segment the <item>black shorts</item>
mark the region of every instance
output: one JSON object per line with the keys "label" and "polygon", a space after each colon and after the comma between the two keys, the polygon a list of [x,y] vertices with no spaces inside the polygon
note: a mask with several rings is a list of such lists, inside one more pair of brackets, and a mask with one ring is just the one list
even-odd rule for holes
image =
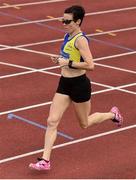
{"label": "black shorts", "polygon": [[91,96],[91,84],[89,79],[85,74],[77,77],[68,78],[70,77],[65,77],[61,76],[58,87],[56,92],[62,94],[68,95],[71,99],[73,101],[78,103],[82,102],[86,102],[86,101],[90,100]]}

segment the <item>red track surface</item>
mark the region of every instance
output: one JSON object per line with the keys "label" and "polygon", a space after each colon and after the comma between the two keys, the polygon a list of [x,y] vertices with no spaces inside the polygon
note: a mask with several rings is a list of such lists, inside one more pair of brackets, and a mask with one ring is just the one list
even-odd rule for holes
{"label": "red track surface", "polygon": [[[99,111],[107,111],[115,104],[119,106],[124,118],[124,124],[122,128],[132,125],[131,129],[121,131],[94,139],[56,148],[53,151],[51,162],[52,170],[48,172],[36,172],[28,170],[28,164],[33,161],[42,154],[29,155],[15,159],[15,156],[35,151],[43,148],[44,130],[15,119],[9,121],[6,116],[11,113],[35,122],[46,125],[50,103],[42,105],[41,103],[50,102],[54,94],[59,78],[56,74],[60,74],[60,69],[56,67],[55,69],[46,70],[47,73],[35,72],[23,75],[14,75],[15,73],[28,72],[30,68],[40,69],[54,66],[48,57],[37,53],[42,52],[57,54],[62,41],[56,42],[50,42],[43,44],[32,46],[26,44],[34,43],[44,41],[62,39],[64,34],[63,32],[59,31],[62,27],[59,21],[49,21],[42,24],[59,29],[54,31],[48,27],[35,24],[27,24],[16,26],[12,26],[2,27],[2,25],[24,22],[23,20],[8,16],[1,16],[0,23],[0,101],[0,158],[0,178],[6,179],[9,178],[39,179],[58,178],[73,178],[77,179],[84,178],[94,179],[92,178],[119,179],[136,178],[136,136],[136,129],[135,121],[136,115],[135,111],[136,103],[135,94],[136,90],[135,77],[135,53],[118,57],[114,55],[124,53],[128,53],[135,50],[136,39],[135,41],[136,34],[135,30],[117,32],[115,36],[107,35],[96,35],[96,29],[101,29],[104,31],[108,31],[126,28],[135,27],[136,23],[135,17],[136,9],[110,13],[86,16],[83,26],[83,30],[88,34],[94,34],[89,38],[96,38],[91,40],[91,49],[96,65],[94,72],[88,73],[92,80],[93,85],[92,112]],[[20,10],[13,8],[0,9],[0,13],[3,12],[12,15],[28,19],[28,21],[42,19],[47,19],[47,16],[61,17],[66,6],[79,3],[86,8],[87,13],[130,7],[136,7],[136,1],[123,0],[121,3],[117,0],[112,1],[104,0],[84,0],[70,0],[62,2],[27,6],[22,6]],[[108,122],[82,130],[79,126],[71,106],[65,114],[59,127],[59,131],[71,136],[76,140],[113,130],[117,128],[112,122]],[[2,50],[3,44],[11,46],[26,45],[22,47],[37,52],[28,52],[17,49],[8,49]],[[59,135],[55,145],[58,145],[70,141]],[[17,4],[18,0],[7,0],[6,3],[13,4]],[[19,3],[27,3],[29,0],[20,0]],[[6,1],[0,0],[0,7]],[[110,87],[122,89],[114,89],[106,91]],[[58,73],[52,75],[47,72]],[[30,107],[33,105],[40,105],[37,107]],[[5,75],[13,75],[13,77],[9,77]],[[7,159],[13,156],[13,160]],[[13,65],[20,65],[20,68]],[[57,12],[53,9],[59,9]],[[108,56],[112,56],[107,59]]]}

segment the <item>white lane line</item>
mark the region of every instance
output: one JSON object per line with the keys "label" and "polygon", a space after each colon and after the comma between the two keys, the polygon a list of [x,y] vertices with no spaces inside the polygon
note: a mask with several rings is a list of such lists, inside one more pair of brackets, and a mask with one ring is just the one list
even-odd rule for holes
{"label": "white lane line", "polygon": [[129,70],[122,68],[120,68],[108,65],[96,63],[94,63],[95,65],[108,68],[118,70],[124,72],[133,73],[131,74],[136,74],[136,71]]}
{"label": "white lane line", "polygon": [[29,3],[15,4],[10,5],[6,6],[0,6],[0,10],[1,9],[11,8],[16,6],[19,7],[28,6],[35,5],[46,4],[50,3],[59,2],[68,1],[66,0],[44,0],[46,1],[42,1]]}
{"label": "white lane line", "polygon": [[111,33],[115,33],[120,32],[129,31],[136,30],[136,27],[128,27],[130,28],[125,28],[114,30],[106,31],[98,33],[90,34],[88,34],[88,37],[99,36],[99,35],[103,35]]}
{"label": "white lane line", "polygon": [[[37,69],[24,66],[13,64],[4,62],[0,62],[0,64],[13,67],[20,68],[27,70],[31,70],[28,72],[25,71],[25,72],[16,73],[2,76],[0,76],[0,79],[8,78],[18,76],[32,73],[39,72],[43,73],[47,73],[46,70],[50,70],[58,68],[61,68],[58,66],[52,66],[47,68]],[[125,69],[112,66],[108,65],[101,64],[97,63],[95,63],[95,65],[104,67],[113,69],[118,70],[124,72],[126,72],[136,74],[136,71],[129,70]],[[111,56],[113,57],[110,56],[103,57],[99,58],[99,62],[101,60],[108,59],[108,57],[111,59],[112,58],[114,58],[120,56],[120,54],[116,55]],[[129,55],[133,54],[133,52],[129,54],[124,53],[126,54],[125,55]],[[94,62],[98,60],[98,58],[95,59],[94,57]],[[54,75],[54,73],[52,74],[51,72],[47,72],[49,73],[53,75]],[[124,55],[124,54],[122,55],[123,57]]]}
{"label": "white lane line", "polygon": [[40,69],[37,69],[25,66],[14,64],[0,61],[0,64],[13,67],[18,68],[19,68],[32,71],[33,72],[40,72],[44,73],[45,70],[50,70],[60,68],[60,66],[53,66]]}
{"label": "white lane line", "polygon": [[6,24],[0,25],[0,28],[11,27],[23,25],[33,24],[38,23],[43,23],[56,20],[60,19],[62,17],[58,18],[50,19],[45,19],[37,20],[27,21],[16,23]]}
{"label": "white lane line", "polygon": [[[0,46],[4,46],[3,47],[12,49],[19,50],[27,52],[34,53],[47,56],[59,56],[56,54],[48,53],[40,51],[38,51],[30,49],[22,48],[14,46],[4,45],[5,44],[0,44]],[[132,51],[132,52],[123,53],[115,55],[113,55],[105,57],[95,58],[95,62],[96,61],[104,59],[108,59],[116,57],[119,57],[127,55],[135,54],[136,52],[136,51]]]}
{"label": "white lane line", "polygon": [[[0,76],[0,79],[3,79],[12,77],[24,75],[34,73],[36,72],[47,73],[42,71],[46,70],[50,70],[58,68],[60,68],[60,66],[52,66],[47,68],[37,69],[32,69],[28,67],[22,66],[20,68],[20,65],[10,64],[11,63],[0,62],[0,64],[9,66],[13,67],[26,69],[30,71],[26,71],[18,73],[10,74],[2,76]],[[57,73],[56,72],[55,75],[59,75]],[[54,75],[54,74],[52,74],[50,75]]]}
{"label": "white lane line", "polygon": [[[30,70],[28,71],[17,73],[6,75],[0,76],[0,79],[8,78],[18,76],[32,73],[39,72],[43,73],[47,73],[46,70],[50,70],[60,68],[59,66],[52,66],[47,68],[37,69],[24,66],[13,64],[4,62],[0,62],[0,64],[13,67],[19,68],[27,70]],[[136,71],[129,70],[122,68],[120,68],[108,65],[100,64],[99,63],[95,63],[95,65],[104,67],[113,69],[118,70],[124,72],[126,72],[136,74]],[[100,62],[100,60],[109,59],[117,57],[122,57],[120,56],[135,54],[136,52],[134,53],[135,52],[131,52],[126,54],[124,54],[124,53],[120,55],[121,54],[116,55],[103,57],[99,58],[94,58],[94,62],[99,60]],[[56,74],[57,75],[59,74],[48,72],[49,73],[52,75]]]}
{"label": "white lane line", "polygon": [[13,77],[24,75],[29,74],[36,72],[37,71],[26,71],[24,72],[16,73],[2,76],[0,76],[0,79],[3,79]]}
{"label": "white lane line", "polygon": [[[4,79],[7,78],[19,76],[23,75],[30,74],[37,72],[45,73],[47,72],[43,72],[43,71],[55,69],[60,68],[59,66],[51,66],[53,67],[38,69],[30,69],[30,71],[26,71],[17,73],[11,74],[0,76],[0,79]],[[112,66],[106,65],[95,63],[95,65],[99,66],[113,69],[118,70],[124,72],[133,73],[131,74],[136,74],[136,71],[129,70],[125,69]],[[0,64],[6,65],[9,66],[16,67],[18,68],[18,65],[14,65],[12,66],[12,64],[4,63],[5,62],[0,62]],[[24,68],[25,69],[28,67]],[[49,73],[51,73],[50,71]],[[52,75],[54,75],[53,73]]]}
{"label": "white lane line", "polygon": [[[37,72],[39,72],[52,75],[56,76],[60,76],[60,74],[55,73],[47,71],[44,70],[47,70],[54,69],[58,66],[53,67],[38,69],[32,68],[24,66],[14,64],[3,62],[0,61],[0,64],[9,66],[13,67],[20,68],[27,70],[31,70],[28,72],[23,72],[21,73],[27,74]],[[4,75],[7,77],[1,76],[0,75],[0,79],[8,78],[8,76],[10,77],[11,76],[12,77],[17,76],[17,72],[16,75],[12,74],[9,75]],[[19,75],[22,75],[20,72]]]}
{"label": "white lane line", "polygon": [[[21,68],[31,70],[29,71],[18,73],[13,74],[2,76],[0,76],[0,80],[1,79],[12,77],[23,75],[29,74],[32,73],[39,72],[48,74],[56,76],[60,76],[58,77],[62,76],[59,74],[47,71],[45,70],[49,70],[59,68],[59,66],[55,66],[41,69],[28,68],[28,67],[18,65],[2,62],[0,62],[0,64],[6,65],[9,66]],[[100,86],[104,86],[105,87],[110,88],[110,89],[98,91],[96,92],[91,93],[93,94],[97,94],[101,92],[104,92],[111,91],[111,89],[114,90],[116,90],[116,87],[105,85],[103,85],[99,83]],[[117,90],[133,94],[136,94],[135,92],[123,89],[121,89],[120,88],[119,86],[117,89]],[[122,70],[127,71],[124,69],[118,69],[122,71],[124,71]],[[111,67],[109,68],[113,68],[112,66],[110,67],[109,65],[108,68]],[[131,86],[135,85],[136,84],[131,84]],[[125,86],[121,87],[122,88],[124,87],[127,87]],[[104,66],[106,65],[101,65]],[[98,83],[97,84],[98,86]]]}
{"label": "white lane line", "polygon": [[[58,17],[56,18],[46,19],[34,20],[25,22],[15,23],[8,24],[0,25],[0,28],[17,26],[29,24],[36,23],[42,23],[52,21],[59,20],[63,17]],[[98,15],[99,14],[100,15],[101,14],[118,12],[131,10],[135,10],[136,8],[136,6],[132,6],[134,7],[125,8],[117,9],[113,9],[105,11],[94,12],[90,13],[86,13],[86,16]]]}
{"label": "white lane line", "polygon": [[33,53],[40,54],[46,56],[57,56],[58,58],[58,55],[50,53],[42,52],[43,51],[38,51],[30,49],[21,48],[13,46],[6,45],[0,44],[0,46],[4,46],[3,47],[12,49],[24,51]]}
{"label": "white lane line", "polygon": [[[0,79],[3,79],[11,76],[12,77],[17,76],[18,74],[20,75],[24,73],[25,75],[25,73],[27,74],[37,72],[45,73],[57,76],[60,76],[60,74],[55,73],[47,71],[48,70],[50,70],[60,68],[59,66],[53,66],[45,68],[39,69],[32,68],[25,66],[18,65],[9,63],[3,62],[0,61],[0,64],[13,67],[18,68],[24,69],[27,70],[31,70],[28,72],[24,72],[12,74],[3,76],[0,76]],[[136,74],[136,73],[135,71],[127,70],[122,68],[118,68],[113,66],[105,65],[97,63],[94,63],[99,66],[100,66],[114,69],[122,71],[131,73]],[[116,57],[116,56],[115,54],[112,58]],[[104,59],[104,57],[101,58]],[[106,56],[105,58],[107,58]],[[94,60],[95,62],[95,59]]]}
{"label": "white lane line", "polygon": [[[117,87],[117,90],[116,88],[116,87],[111,87],[111,88],[97,91],[92,93],[92,95],[100,94],[103,93],[108,92],[114,90],[116,90],[127,93],[130,94],[136,95],[136,92],[131,91],[129,90],[123,89],[119,87]],[[136,87],[136,84],[133,83],[133,87],[135,85]],[[93,84],[93,83],[92,82],[92,84]],[[131,86],[132,86],[132,85],[131,84]]]}
{"label": "white lane line", "polygon": [[130,52],[118,54],[105,57],[95,58],[94,62],[95,61],[96,62],[97,61],[101,61],[102,60],[114,58],[119,57],[123,57],[124,56],[136,54],[136,51],[132,51],[134,52]]}
{"label": "white lane line", "polygon": [[117,9],[107,10],[99,12],[86,13],[86,16],[91,16],[89,15],[93,16],[91,15],[97,15],[110,13],[119,12],[131,10],[135,10],[136,8],[136,6],[131,7],[123,8]]}
{"label": "white lane line", "polygon": [[[136,30],[136,27],[132,27],[128,28],[125,28],[119,29],[108,31],[107,31],[100,33],[95,33],[87,34],[87,37],[92,37],[100,35],[104,35],[109,33],[113,33],[120,32],[129,31]],[[41,41],[39,42],[26,44],[14,46],[12,47],[19,47],[17,48],[32,46],[40,45],[45,44],[53,43],[57,42],[61,42],[65,39],[62,38],[61,39],[57,39],[45,41]],[[6,47],[2,48],[4,46],[1,46],[0,51],[10,49],[10,47]]]}
{"label": "white lane line", "polygon": [[[60,144],[53,146],[53,149],[56,149],[68,146],[70,145],[74,145],[78,143],[84,142],[90,140],[95,139],[109,135],[114,134],[128,130],[136,128],[136,125],[134,125],[136,124],[132,125],[121,128],[109,131],[102,133],[97,134],[83,138],[78,139],[68,142]],[[23,158],[36,154],[43,152],[44,149],[40,149],[40,150],[33,151],[28,153],[21,154],[16,156],[13,156],[8,158],[2,159],[0,160],[0,164],[15,160],[22,158]]]}
{"label": "white lane line", "polygon": [[[27,106],[20,108],[10,110],[2,112],[0,112],[0,115],[5,115],[10,113],[17,112],[25,110],[29,110],[30,109],[39,107],[47,105],[49,105],[53,102],[51,101],[47,102],[46,102],[38,104]],[[111,89],[106,89],[101,91],[95,92],[92,93],[92,95],[98,94],[99,93],[103,93],[109,91],[117,90],[123,92],[134,94],[136,94],[136,93],[135,93],[131,91],[130,92],[126,90],[122,89],[123,88],[134,86],[136,85],[136,83],[130,83],[132,84],[128,84],[120,86],[115,87],[111,86],[109,86],[107,87]],[[104,85],[102,86],[108,86],[106,85],[102,84]],[[95,83],[94,81],[93,83]]]}
{"label": "white lane line", "polygon": [[116,89],[121,88],[125,88],[129,87],[134,86],[136,85],[136,83],[133,83],[119,86],[115,87],[108,85],[100,83],[94,82],[92,80],[92,84],[100,86],[107,88],[115,89],[118,88]]}
{"label": "white lane line", "polygon": [[136,92],[130,91],[122,88],[132,87],[130,86],[136,86],[136,83],[127,84],[119,86],[116,87],[103,84],[94,82],[91,83],[97,85],[102,86],[107,88],[109,89],[106,89],[94,92],[91,94],[93,95],[106,92],[114,90],[116,90],[128,93],[135,95],[136,95]]}
{"label": "white lane line", "polygon": [[13,63],[8,63],[0,61],[0,64],[9,66],[17,68],[19,68],[27,70],[31,70],[35,71],[36,70],[37,71],[39,69],[36,69],[24,66],[20,65],[12,64]]}
{"label": "white lane line", "polygon": [[53,102],[51,101],[47,102],[42,103],[29,106],[27,106],[20,108],[9,110],[8,111],[0,112],[0,115],[5,115],[11,113],[22,111],[31,109],[44,106],[47,105],[49,105]]}
{"label": "white lane line", "polygon": [[117,90],[121,90],[120,91],[132,94],[136,95],[136,92],[131,91],[124,89],[121,88],[125,88],[133,86],[136,86],[136,83],[129,84],[121,86],[115,87],[103,84],[102,83],[92,82],[92,84],[99,86],[101,86],[109,89],[106,89],[94,92],[93,94],[97,94],[110,91],[112,90],[116,90],[117,87]]}

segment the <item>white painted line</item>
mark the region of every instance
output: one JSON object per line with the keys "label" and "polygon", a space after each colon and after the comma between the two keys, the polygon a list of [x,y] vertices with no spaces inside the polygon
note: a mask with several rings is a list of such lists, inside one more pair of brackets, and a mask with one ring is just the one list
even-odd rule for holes
{"label": "white painted line", "polygon": [[130,52],[118,54],[105,57],[95,58],[94,62],[95,61],[96,62],[97,61],[101,61],[102,60],[114,58],[119,57],[123,57],[124,56],[136,54],[136,51],[132,51],[134,52]]}
{"label": "white painted line", "polygon": [[0,62],[0,64],[9,66],[13,67],[20,68],[27,70],[31,70],[28,72],[24,72],[12,74],[3,76],[0,76],[0,80],[1,79],[12,77],[19,75],[29,74],[32,73],[39,72],[52,75],[56,76],[60,76],[60,74],[55,73],[47,71],[44,70],[48,70],[58,68],[58,66],[46,68],[38,69],[28,67],[14,64],[4,62]]}
{"label": "white painted line", "polygon": [[17,68],[25,69],[26,70],[30,70],[37,71],[39,69],[36,69],[24,66],[20,65],[13,64],[0,61],[0,64],[9,66]]}
{"label": "white painted line", "polygon": [[[19,50],[27,52],[39,54],[47,56],[57,56],[58,58],[58,55],[57,54],[53,54],[39,51],[29,49],[17,47],[16,46],[12,46],[0,44],[0,46],[4,46],[3,47],[12,49]],[[94,62],[95,61],[99,61],[104,59],[108,59],[118,57],[129,55],[134,54],[136,53],[136,51],[132,51],[132,52],[123,53],[115,55],[113,55],[105,57],[95,58]]]}
{"label": "white painted line", "polygon": [[79,143],[90,140],[105,136],[112,134],[113,134],[127,130],[131,129],[136,128],[136,124],[128,126],[127,126],[123,128],[118,129],[109,131],[102,133],[101,133],[87,137],[79,139],[69,142],[54,146],[53,149],[54,149],[67,146],[68,145],[76,144]]}
{"label": "white painted line", "polygon": [[[46,41],[42,41],[34,43],[25,44],[21,45],[13,46],[14,47],[20,48],[25,47],[38,45],[47,44],[58,42],[60,42],[64,40],[63,38],[61,39],[52,40]],[[5,50],[12,49],[9,47],[4,47],[3,49],[3,46],[1,46],[0,51]]]}
{"label": "white painted line", "polygon": [[136,74],[136,71],[129,70],[122,68],[115,67],[113,66],[107,65],[96,63],[94,63],[95,65],[108,68],[118,70],[124,72],[126,72]]}
{"label": "white painted line", "polygon": [[106,31],[98,33],[89,34],[86,36],[90,37],[93,36],[91,37],[96,36],[103,35],[111,33],[115,33],[120,32],[129,31],[136,30],[136,27],[128,27],[130,28],[125,28],[114,30]]}
{"label": "white painted line", "polygon": [[[87,37],[92,37],[96,36],[103,35],[110,33],[114,33],[119,32],[129,31],[136,30],[136,27],[132,27],[128,28],[125,28],[119,29],[108,31],[106,31],[102,33],[95,33],[87,34]],[[33,46],[45,44],[53,43],[57,42],[61,42],[65,39],[62,38],[61,39],[57,39],[45,41],[41,41],[39,42],[26,44],[14,46],[13,47],[21,48],[24,47]],[[0,51],[4,50],[11,49],[10,47],[6,47],[2,48],[4,46],[0,45],[1,46]]]}
{"label": "white painted line", "polygon": [[[53,149],[56,149],[64,147],[71,145],[74,145],[78,143],[84,142],[90,140],[95,139],[109,135],[114,134],[128,130],[136,128],[136,125],[129,125],[131,126],[127,126],[119,129],[109,131],[102,133],[97,134],[83,138],[78,139],[68,142],[60,144],[53,146]],[[15,160],[22,158],[23,158],[36,154],[43,152],[43,149],[38,150],[27,153],[11,157],[0,160],[0,164]]]}
{"label": "white painted line", "polygon": [[[31,68],[27,68],[30,69],[31,71],[29,71],[18,73],[8,75],[2,76],[0,76],[0,80],[1,79],[12,77],[23,75],[29,74],[32,73],[39,72],[48,74],[56,76],[60,76],[59,77],[62,75],[56,73],[50,72],[47,71],[47,72],[44,70],[56,69],[54,68],[59,68],[59,66],[56,66],[47,68],[40,69],[36,69],[32,68],[32,71]],[[125,88],[126,86],[127,85],[123,86],[118,86],[117,88],[112,86],[102,84],[93,82],[91,83],[97,85],[102,86],[108,88],[109,88],[109,89],[97,91],[92,93],[92,95],[98,94],[103,92],[107,92],[113,90],[117,90],[133,94],[136,94],[135,92],[123,89],[120,88]],[[20,69],[20,66],[12,64],[1,62],[0,63],[1,64],[6,65],[14,67],[19,67]],[[131,86],[136,85],[135,83],[133,84],[131,84]],[[25,70],[27,67],[26,68],[23,66],[22,66]],[[127,86],[128,88],[128,85]]]}
{"label": "white painted line", "polygon": [[0,6],[0,10],[1,9],[11,8],[17,6],[18,7],[29,6],[34,5],[45,4],[58,2],[68,1],[66,0],[44,0],[46,1],[42,1],[29,3],[16,4],[5,6]]}
{"label": "white painted line", "polygon": [[12,77],[24,75],[29,74],[36,72],[37,71],[26,71],[24,72],[17,73],[6,75],[0,76],[0,79],[3,79]]}
{"label": "white painted line", "polygon": [[[5,3],[2,4],[8,8],[10,5],[11,4]],[[21,8],[17,6],[16,6],[12,7],[12,8],[20,10]]]}
{"label": "white painted line", "polygon": [[50,56],[49,57],[53,56],[58,57],[58,55],[50,53],[43,52],[29,49],[21,48],[13,46],[6,45],[0,44],[2,46],[6,48],[15,49],[15,50],[19,50],[23,51],[28,52],[39,54],[46,56]]}
{"label": "white painted line", "polygon": [[136,95],[136,93],[135,92],[123,89],[119,88],[117,90],[115,86],[115,89],[113,86],[113,88],[101,90],[97,91],[92,93],[92,95],[94,95],[107,92],[114,90],[122,91],[123,92],[131,94]]}
{"label": "white painted line", "polygon": [[134,86],[136,85],[136,83],[132,83],[119,86],[115,87],[108,85],[104,85],[106,84],[99,83],[92,81],[92,84],[105,87],[108,88],[114,89],[118,88],[116,89],[120,88],[124,88]]}
{"label": "white painted line", "polygon": [[[0,25],[0,28],[17,26],[29,24],[36,23],[40,23],[52,21],[56,21],[57,19],[57,21],[61,19],[63,17],[56,17],[58,18],[47,19],[43,19],[30,21],[17,23],[6,24],[4,25]],[[136,8],[136,6],[131,7],[118,9],[114,9],[105,11],[94,12],[90,13],[86,13],[86,16],[98,15],[103,14],[118,12],[131,10],[135,10]]]}
{"label": "white painted line", "polygon": [[114,9],[108,10],[97,12],[86,13],[86,17],[87,16],[97,15],[110,13],[119,12],[125,11],[134,10],[136,9],[136,6],[131,7],[123,8],[118,9]]}
{"label": "white painted line", "polygon": [[[49,105],[53,102],[51,101],[47,102],[34,105],[32,105],[20,108],[10,110],[2,112],[0,112],[0,115],[5,115],[11,113],[17,112],[25,110],[29,110],[30,109],[39,107],[47,105]],[[111,86],[109,88],[111,89],[107,89],[100,91],[99,92],[99,93],[103,93],[109,91],[116,90],[120,91],[127,92],[126,90],[122,89],[123,88],[134,86],[136,85],[136,83],[132,83],[130,84],[124,85],[115,87]],[[95,95],[96,92],[93,92],[92,95]],[[132,94],[136,94],[136,93],[132,92]],[[98,95],[98,92],[97,93]]]}
{"label": "white painted line", "polygon": [[0,28],[11,27],[23,25],[32,24],[39,23],[43,23],[56,20],[59,21],[57,20],[61,18],[62,17],[58,18],[50,19],[45,19],[37,20],[27,21],[16,23],[6,24],[0,25]]}
{"label": "white painted line", "polygon": [[[6,75],[0,76],[0,79],[3,79],[13,77],[19,76],[27,74],[31,74],[36,72],[47,73],[47,74],[50,73],[51,75],[55,75],[54,74],[58,76],[60,75],[55,73],[52,74],[52,73],[48,71],[49,72],[45,72],[46,70],[50,70],[60,68],[59,66],[54,66],[46,68],[38,69],[30,68],[22,66],[23,69],[27,69],[31,71],[28,71],[17,73]],[[112,66],[106,65],[95,63],[94,64],[98,66],[114,69],[117,70],[124,72],[133,73],[131,74],[136,74],[136,71],[126,70],[128,69],[119,68]],[[16,65],[8,63],[0,62],[0,64],[19,68],[21,67],[18,65]]]}
{"label": "white painted line", "polygon": [[[28,71],[26,71],[18,73],[11,74],[7,75],[0,76],[0,79],[3,79],[13,77],[19,76],[27,74],[31,74],[36,72],[47,73],[48,74],[49,73],[50,74],[52,72],[45,72],[46,70],[50,70],[60,68],[60,66],[51,66],[51,67],[39,69],[35,69],[33,68]],[[8,63],[0,62],[0,64],[7,65],[8,66],[20,68],[19,65],[12,64]],[[54,73],[50,75],[54,75],[59,76],[59,74],[55,73]],[[22,66],[23,69],[25,69],[29,67],[24,68],[26,67],[25,66]]]}
{"label": "white painted line", "polygon": [[39,72],[46,73],[44,71],[46,70],[50,70],[55,69],[61,67],[59,66],[53,66],[40,69],[37,69],[25,66],[19,65],[14,64],[0,61],[0,64],[13,67],[18,68],[19,68],[32,71],[33,72]]}
{"label": "white painted line", "polygon": [[[131,91],[124,89],[121,88],[125,88],[133,86],[136,86],[136,83],[126,84],[128,85],[123,85],[115,87],[106,85],[98,83],[97,82],[97,86],[99,84],[99,86],[107,87],[109,89],[106,89],[98,91],[92,93],[92,95],[103,93],[114,90],[116,90],[131,94],[136,95],[136,92]],[[91,83],[94,84],[95,84],[95,82]]]}
{"label": "white painted line", "polygon": [[34,108],[41,107],[42,106],[49,105],[53,102],[51,101],[43,103],[42,103],[29,106],[24,107],[11,110],[6,111],[4,112],[0,112],[0,115],[5,115],[11,113],[22,111],[27,110]]}
{"label": "white painted line", "polygon": [[[59,66],[54,66],[46,68],[38,69],[28,67],[24,66],[22,66],[14,64],[4,62],[0,62],[0,64],[9,66],[13,67],[20,68],[27,70],[31,70],[28,72],[24,72],[12,74],[8,75],[0,76],[0,80],[1,79],[12,77],[23,75],[37,72],[46,73],[47,73],[46,70],[49,70],[59,68]],[[134,71],[125,69],[112,66],[108,65],[98,64],[100,63],[95,63],[95,65],[104,67],[113,69],[118,70],[124,72],[126,72],[136,74],[136,72]],[[123,56],[124,56],[124,54],[121,54],[110,56],[98,58],[95,59],[94,57],[94,62],[99,60],[99,61],[101,60],[114,58],[120,56],[118,57]],[[132,52],[128,53],[126,54],[125,52],[125,57],[127,55],[135,54],[136,52],[134,53],[135,52]],[[53,74],[59,75],[55,73],[47,72],[53,75],[55,75]]]}

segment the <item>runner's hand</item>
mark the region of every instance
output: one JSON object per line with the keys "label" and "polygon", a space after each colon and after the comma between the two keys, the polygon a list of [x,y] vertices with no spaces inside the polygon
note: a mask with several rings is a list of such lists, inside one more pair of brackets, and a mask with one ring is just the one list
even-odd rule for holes
{"label": "runner's hand", "polygon": [[51,60],[56,64],[60,63],[57,61],[59,61],[59,57],[61,56],[56,57],[58,56],[51,56]]}

